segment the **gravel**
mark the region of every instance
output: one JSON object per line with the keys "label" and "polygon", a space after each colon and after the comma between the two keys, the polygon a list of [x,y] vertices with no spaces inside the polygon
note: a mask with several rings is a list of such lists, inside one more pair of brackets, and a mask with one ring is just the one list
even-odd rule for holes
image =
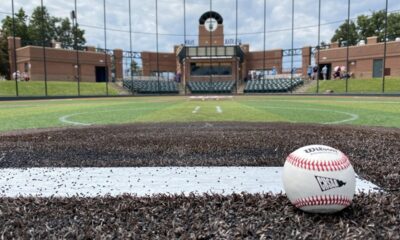
{"label": "gravel", "polygon": [[322,239],[366,238],[371,239],[400,239],[400,165],[398,157],[400,150],[400,129],[388,128],[276,123],[211,123],[154,124],[140,124],[44,130],[27,130],[0,134],[0,168],[20,167],[117,167],[150,166],[282,166],[287,155],[302,146],[312,144],[324,144],[340,149],[348,156],[358,174],[386,190],[382,193],[357,195],[352,206],[334,215],[307,214],[295,209],[284,195],[237,194],[226,196],[216,195],[190,196],[176,195],[172,196],[162,195],[145,197],[127,196],[96,198],[0,198],[0,233],[2,238],[64,238],[71,239],[94,238],[132,238],[145,239],[149,238],[212,239]]}
{"label": "gravel", "polygon": [[123,196],[111,198],[34,198],[0,199],[0,225],[4,239],[19,238],[27,238],[41,239],[54,238],[77,239],[125,239],[129,238],[142,239],[293,239],[399,239],[400,233],[400,221],[399,217],[400,201],[398,196],[385,194],[379,195],[362,195],[356,197],[352,206],[339,213],[332,215],[307,214],[296,209],[290,204],[285,196],[235,194],[228,196],[212,195],[196,196],[161,196],[145,197]]}

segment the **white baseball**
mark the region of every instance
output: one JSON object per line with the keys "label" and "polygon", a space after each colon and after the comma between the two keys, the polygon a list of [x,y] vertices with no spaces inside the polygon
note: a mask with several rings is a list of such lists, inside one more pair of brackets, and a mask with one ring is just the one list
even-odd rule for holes
{"label": "white baseball", "polygon": [[340,211],[350,205],[353,199],[355,192],[355,172],[346,155],[340,151],[331,147],[322,145],[310,145],[298,149],[289,155],[286,160],[283,171],[283,181],[284,189],[291,203],[302,210],[307,212],[320,213],[332,213]]}

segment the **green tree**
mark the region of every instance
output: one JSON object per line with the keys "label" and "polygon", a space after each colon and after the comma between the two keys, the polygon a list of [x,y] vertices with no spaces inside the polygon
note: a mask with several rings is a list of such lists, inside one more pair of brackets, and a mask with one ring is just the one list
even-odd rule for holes
{"label": "green tree", "polygon": [[[350,25],[346,22],[339,26],[339,27],[335,32],[334,36],[332,37],[331,42],[335,42],[339,41],[340,42],[345,41],[349,43],[347,44],[354,45],[358,42],[358,34],[356,28],[356,24],[352,21],[350,21]],[[348,36],[348,29],[350,34]]]}
{"label": "green tree", "polygon": [[130,65],[131,65],[131,76],[135,76],[138,75],[139,71],[140,73],[140,68],[136,61],[133,58]]}
{"label": "green tree", "polygon": [[59,42],[61,42],[61,46],[64,48],[68,48],[72,46],[74,37],[72,33],[71,24],[68,18],[64,18],[66,19],[58,19],[57,23],[55,27],[55,40]]}
{"label": "green tree", "polygon": [[30,23],[28,29],[29,35],[33,44],[36,45],[41,45],[44,40],[45,45],[50,45],[52,40],[55,39],[56,35],[55,28],[56,30],[56,25],[55,25],[58,20],[57,18],[51,17],[47,10],[47,8],[39,6],[34,9],[30,19]]}
{"label": "green tree", "polygon": [[[376,12],[372,12],[372,16],[362,15],[358,16],[357,21],[357,28],[359,35],[359,40],[366,40],[366,38],[373,36],[377,36],[380,40],[384,40],[385,15],[385,11],[378,11]],[[389,18],[390,14],[388,17]]]}
{"label": "green tree", "polygon": [[27,22],[28,17],[25,12],[21,7],[15,15],[14,21],[15,25],[15,30],[13,27],[13,21],[12,17],[8,16],[2,20],[1,25],[1,32],[2,34],[0,40],[0,75],[6,76],[10,76],[10,72],[8,48],[8,43],[7,36],[13,36],[15,31],[15,36],[16,36],[29,41],[29,38]]}
{"label": "green tree", "polygon": [[30,19],[29,30],[29,35],[33,42],[33,44],[41,45],[44,37],[44,41],[46,45],[50,45],[53,40],[61,42],[61,46],[64,48],[74,48],[75,40],[75,35],[76,33],[77,46],[83,46],[86,42],[84,35],[84,30],[80,29],[79,26],[72,26],[71,21],[67,18],[59,18],[51,16],[48,12],[46,7],[38,7],[34,9],[34,10]]}
{"label": "green tree", "polygon": [[[365,40],[369,37],[373,36],[377,36],[380,41],[384,41],[385,31],[385,20],[386,14],[384,10],[380,11],[375,11],[370,15],[361,15],[357,17],[356,23],[350,22],[350,45],[354,45],[361,40]],[[393,40],[397,37],[400,37],[400,13],[389,13],[388,17],[387,36],[388,40]],[[346,41],[347,37],[347,20],[343,24],[339,26],[331,40],[333,42],[337,41],[341,39]]]}
{"label": "green tree", "polygon": [[61,46],[64,48],[71,48],[69,49],[75,48],[75,37],[76,35],[77,47],[79,48],[84,45],[86,41],[84,37],[84,30],[80,29],[79,26],[73,26],[68,18],[59,18],[56,25],[55,30],[55,40],[61,42]]}
{"label": "green tree", "polygon": [[4,37],[0,38],[0,76],[10,76],[9,73],[9,58],[7,46],[7,41],[3,38]]}
{"label": "green tree", "polygon": [[[15,23],[15,36],[20,37],[23,39],[29,40],[28,28],[27,21],[28,17],[25,12],[21,7],[16,14],[14,19]],[[7,38],[9,36],[13,36],[13,21],[12,17],[8,16],[6,18],[2,20],[2,28],[1,26],[3,38]]]}
{"label": "green tree", "polygon": [[28,44],[35,45],[42,45],[44,36],[45,45],[49,46],[53,40],[61,42],[62,47],[71,49],[74,48],[75,40],[75,33],[76,35],[78,49],[86,43],[84,36],[85,31],[78,27],[73,26],[68,18],[59,18],[50,16],[46,7],[39,6],[35,8],[28,22],[28,17],[22,7],[16,12],[14,20],[15,22],[15,29],[13,27],[13,20],[11,16],[8,16],[2,20],[1,25],[0,50],[0,75],[4,75],[9,76],[9,66],[8,45],[7,36],[13,36],[15,30],[15,36],[21,38],[23,46]]}
{"label": "green tree", "polygon": [[388,39],[392,41],[396,39],[396,37],[400,37],[400,13],[393,13],[388,16]]}

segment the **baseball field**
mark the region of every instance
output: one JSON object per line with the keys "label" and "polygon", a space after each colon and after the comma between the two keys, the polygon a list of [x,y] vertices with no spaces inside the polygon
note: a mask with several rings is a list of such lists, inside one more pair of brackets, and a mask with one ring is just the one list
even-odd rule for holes
{"label": "baseball field", "polygon": [[134,123],[183,122],[269,122],[310,123],[325,124],[342,124],[371,126],[400,127],[400,102],[399,98],[381,97],[331,97],[267,96],[217,97],[198,97],[153,97],[123,98],[81,99],[0,102],[0,131],[6,131],[23,129],[102,125],[111,124]]}
{"label": "baseball field", "polygon": [[[400,165],[398,156],[400,152],[400,99],[395,97],[259,96],[198,97],[152,97],[10,101],[0,102],[0,165],[2,172],[0,179],[0,223],[3,238],[53,238],[80,239],[84,238],[193,239],[400,239]],[[102,192],[97,196],[74,195],[70,196],[59,195],[65,183],[52,174],[58,169],[76,169],[81,172],[71,182],[73,191],[82,187],[83,169],[106,169],[110,172],[103,176],[105,186],[116,170],[124,168],[154,168],[158,171],[163,168],[220,167],[250,167],[282,167],[288,154],[301,147],[309,144],[323,144],[339,149],[347,155],[359,177],[378,185],[378,191],[357,193],[351,206],[336,214],[309,214],[296,209],[283,193],[236,191],[221,192],[136,195],[139,190],[134,187],[123,195],[103,194],[102,184],[93,185],[93,192]],[[24,192],[29,182],[17,181],[19,186],[9,185],[17,179],[13,169],[34,175],[39,168],[51,183],[54,189],[45,189],[48,184],[36,175],[30,179],[41,187],[35,190],[55,194],[41,196]],[[151,187],[168,188],[170,177],[157,183],[150,182],[134,185],[152,192]],[[263,189],[263,176],[246,176],[255,179]],[[197,175],[190,179],[194,185],[202,185]],[[143,177],[136,177],[134,183],[145,182]],[[117,183],[110,188],[116,188],[124,183]],[[239,179],[239,185],[249,179]],[[232,185],[236,181],[232,175]]]}

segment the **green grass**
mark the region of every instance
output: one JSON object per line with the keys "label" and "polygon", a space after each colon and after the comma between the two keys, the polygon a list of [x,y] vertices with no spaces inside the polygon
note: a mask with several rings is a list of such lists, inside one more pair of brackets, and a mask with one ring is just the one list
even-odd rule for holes
{"label": "green grass", "polygon": [[[348,92],[353,93],[382,93],[382,79],[375,78],[373,79],[348,79]],[[325,81],[321,80],[319,83],[319,92],[323,93],[327,90],[332,90],[336,93],[346,93],[346,80],[329,80]],[[389,77],[385,79],[385,93],[400,93],[400,78]],[[317,88],[316,85],[307,90],[308,93],[315,93]]]}
{"label": "green grass", "polygon": [[[281,96],[244,96],[232,98],[234,100],[206,101],[200,101],[190,100],[186,97],[158,97],[87,99],[28,101],[10,101],[0,102],[0,131],[7,131],[19,129],[79,126],[83,125],[114,124],[142,122],[146,123],[161,122],[198,122],[221,121],[266,122],[297,122],[327,124],[343,124],[392,127],[400,127],[400,98],[379,97],[317,97]],[[197,113],[193,113],[196,107],[200,107]],[[223,113],[218,113],[217,106],[221,109]]]}
{"label": "green grass", "polygon": [[[76,82],[68,82],[48,81],[47,84],[48,96],[78,96],[78,88]],[[22,81],[18,83],[18,88],[19,96],[45,96],[45,81],[32,81],[26,82]],[[106,95],[106,83],[95,83],[81,82],[80,87],[81,91],[80,92],[81,95]],[[0,81],[0,97],[5,96],[16,96],[16,86],[15,81]],[[118,90],[112,87],[112,84],[109,84],[109,95],[118,95]]]}

